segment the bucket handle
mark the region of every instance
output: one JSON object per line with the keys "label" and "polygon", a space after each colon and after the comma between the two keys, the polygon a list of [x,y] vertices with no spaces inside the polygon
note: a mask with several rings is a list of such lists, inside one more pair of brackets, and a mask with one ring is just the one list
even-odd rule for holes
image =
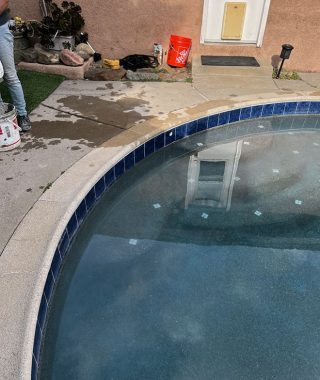
{"label": "bucket handle", "polygon": [[13,121],[6,118],[5,121],[9,122],[7,123],[13,123],[11,124],[19,130],[19,132],[22,131],[22,130],[19,125],[14,122]]}

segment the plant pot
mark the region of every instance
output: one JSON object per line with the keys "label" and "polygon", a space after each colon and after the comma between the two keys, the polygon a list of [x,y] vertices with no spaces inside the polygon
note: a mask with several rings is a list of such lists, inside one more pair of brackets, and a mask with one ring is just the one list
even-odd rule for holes
{"label": "plant pot", "polygon": [[57,36],[54,40],[53,38],[54,45],[53,50],[60,51],[66,48],[72,50],[74,50],[75,46],[75,37],[73,36]]}

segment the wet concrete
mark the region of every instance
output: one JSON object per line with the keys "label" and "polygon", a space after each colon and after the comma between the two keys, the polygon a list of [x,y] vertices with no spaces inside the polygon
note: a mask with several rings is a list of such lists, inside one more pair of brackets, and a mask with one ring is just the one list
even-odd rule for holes
{"label": "wet concrete", "polygon": [[30,134],[27,135],[22,137],[22,143],[20,147],[20,149],[13,153],[12,152],[13,155],[17,154],[17,155],[23,152],[27,152],[30,150],[47,149],[47,144],[51,143],[50,142],[46,142],[41,138],[37,138],[33,136]]}
{"label": "wet concrete", "polygon": [[96,96],[69,96],[58,100],[58,103],[70,110],[73,110],[84,115],[88,118],[93,119],[105,124],[125,129],[129,128],[134,123],[142,119],[147,120],[150,116],[147,117],[136,111],[135,108],[140,108],[145,109],[149,102],[141,99],[127,97],[119,99],[116,101],[110,101],[95,97]]}
{"label": "wet concrete", "polygon": [[41,139],[54,139],[47,144],[58,145],[62,140],[61,136],[66,139],[77,143],[75,144],[85,145],[89,147],[94,147],[100,145],[106,140],[112,138],[123,131],[119,128],[83,119],[78,119],[75,123],[70,122],[68,123],[61,121],[55,121],[45,120],[37,122],[33,122],[33,126],[31,136],[34,145],[25,147],[24,149],[36,147],[36,141],[41,141]]}

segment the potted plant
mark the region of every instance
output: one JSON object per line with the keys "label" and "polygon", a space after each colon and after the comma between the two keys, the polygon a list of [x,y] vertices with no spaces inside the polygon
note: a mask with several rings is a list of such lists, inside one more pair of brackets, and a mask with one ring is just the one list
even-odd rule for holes
{"label": "potted plant", "polygon": [[29,43],[30,47],[34,47],[35,44],[41,42],[41,33],[40,35],[41,24],[39,21],[35,20],[27,20],[26,23],[27,35],[26,33]]}
{"label": "potted plant", "polygon": [[25,35],[27,31],[27,30],[25,21],[20,17],[16,16],[9,21],[9,28],[14,37],[26,36]]}
{"label": "potted plant", "polygon": [[41,36],[41,43],[45,48],[57,50],[61,50],[66,48],[73,49],[75,45],[75,36],[78,34],[85,23],[81,14],[82,10],[81,7],[73,2],[63,1],[60,7],[51,0],[45,0],[49,11],[49,15],[43,18],[39,31]]}
{"label": "potted plant", "polygon": [[14,53],[15,61],[16,63],[20,62],[21,54],[21,52],[25,49],[29,47],[29,43],[27,37],[27,29],[26,22],[19,17],[17,16],[10,20],[9,24],[9,28],[11,32],[14,37]]}

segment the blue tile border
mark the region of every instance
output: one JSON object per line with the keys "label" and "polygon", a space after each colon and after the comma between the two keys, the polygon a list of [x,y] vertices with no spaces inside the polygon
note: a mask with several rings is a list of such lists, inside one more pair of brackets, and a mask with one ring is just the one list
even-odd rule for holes
{"label": "blue tile border", "polygon": [[[229,123],[238,122],[240,118],[240,109],[238,109],[230,111],[230,114]],[[260,117],[260,115],[258,116],[256,117]],[[261,114],[261,112],[259,113]]]}
{"label": "blue tile border", "polygon": [[115,165],[114,170],[114,175],[115,179],[116,179],[120,178],[125,171],[125,161],[126,160],[122,159]]}
{"label": "blue tile border", "polygon": [[187,135],[189,136],[197,132],[197,120],[193,120],[195,121],[192,121],[186,124],[187,131]]}
{"label": "blue tile border", "polygon": [[264,106],[263,105],[259,105],[257,106],[252,106],[251,111],[251,118],[260,118],[262,115],[262,111]]}
{"label": "blue tile border", "polygon": [[263,106],[262,111],[262,115],[260,116],[265,117],[273,116],[274,106],[274,104],[267,104]]}
{"label": "blue tile border", "polygon": [[296,112],[297,106],[297,102],[289,102],[291,103],[286,103],[285,107],[284,114],[295,114]]}
{"label": "blue tile border", "polygon": [[[181,139],[199,132],[239,121],[273,116],[310,115],[320,115],[320,101],[294,101],[290,102],[280,102],[249,106],[210,115],[175,127],[147,141],[128,154],[104,175],[87,194],[70,219],[61,237],[55,252],[45,285],[39,308],[34,341],[32,364],[32,379],[37,379],[38,375],[41,346],[44,331],[50,302],[54,291],[54,287],[57,282],[63,263],[66,254],[79,228],[82,224],[97,202],[116,180],[120,178],[124,173],[146,157],[155,152]],[[284,118],[279,129],[282,130],[292,128],[292,121]],[[234,130],[231,134],[225,137],[231,138],[237,136],[237,130]],[[320,128],[320,122],[316,122],[316,127]]]}
{"label": "blue tile border", "polygon": [[308,114],[320,114],[320,102],[310,102],[310,104]]}
{"label": "blue tile border", "polygon": [[218,126],[224,125],[229,123],[230,113],[230,111],[226,111],[228,112],[223,112],[219,114],[218,121]]}
{"label": "blue tile border", "polygon": [[274,105],[274,114],[279,116],[283,115],[285,107],[285,103],[278,103]]}
{"label": "blue tile border", "polygon": [[251,115],[252,107],[244,107],[246,108],[242,108],[240,112],[240,120],[245,120],[250,119]]}
{"label": "blue tile border", "polygon": [[[172,129],[168,131],[165,134],[165,146],[166,146],[174,142],[175,142],[175,129]],[[147,144],[146,142],[145,144]]]}
{"label": "blue tile border", "polygon": [[186,124],[183,124],[183,125],[176,127],[176,141],[177,141],[187,136],[187,128]]}
{"label": "blue tile border", "polygon": [[135,164],[136,164],[145,158],[145,146],[144,144],[135,149],[134,153],[135,159]]}
{"label": "blue tile border", "polygon": [[208,127],[208,117],[204,117],[200,119],[197,122],[197,132],[203,131],[207,129]]}
{"label": "blue tile border", "polygon": [[165,137],[164,133],[161,133],[161,134],[155,137],[155,151],[157,151],[165,146],[164,137]]}
{"label": "blue tile border", "polygon": [[[208,117],[208,129],[216,127],[218,124],[219,114],[215,114]],[[239,121],[238,119],[237,121]],[[240,110],[239,111],[240,113]]]}
{"label": "blue tile border", "polygon": [[87,209],[88,212],[93,206],[95,202],[96,198],[95,192],[95,188],[93,187],[88,193],[85,198]]}
{"label": "blue tile border", "polygon": [[[124,159],[125,165],[125,170],[127,170],[131,169],[134,165],[134,152],[129,153]],[[106,185],[108,186],[109,184],[110,183],[106,181]]]}
{"label": "blue tile border", "polygon": [[145,143],[145,155],[146,157],[155,152],[155,140],[153,139],[149,140]]}

